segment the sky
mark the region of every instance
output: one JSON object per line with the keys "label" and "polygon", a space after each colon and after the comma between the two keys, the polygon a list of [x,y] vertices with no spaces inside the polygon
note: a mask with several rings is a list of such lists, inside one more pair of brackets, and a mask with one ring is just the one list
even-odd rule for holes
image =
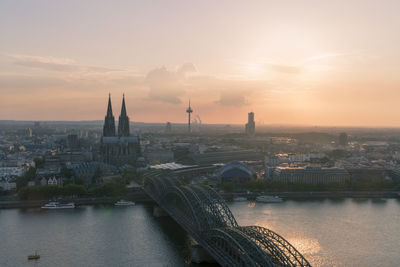
{"label": "sky", "polygon": [[0,5],[0,120],[103,120],[106,112],[108,94],[111,93],[115,118],[119,116],[123,92],[126,97],[127,111],[131,121],[152,122],[186,122],[187,118],[185,111],[190,98],[195,118],[199,118],[205,123],[242,124],[246,122],[248,112],[254,111],[256,124],[339,126],[400,127],[400,15],[400,0],[295,1],[208,1],[121,1],[58,1],[46,0],[28,1],[1,0]]}

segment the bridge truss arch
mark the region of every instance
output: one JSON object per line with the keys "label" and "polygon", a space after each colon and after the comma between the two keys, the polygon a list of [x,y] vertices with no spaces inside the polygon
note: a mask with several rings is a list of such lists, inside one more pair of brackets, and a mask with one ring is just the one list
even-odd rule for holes
{"label": "bridge truss arch", "polygon": [[152,198],[205,249],[221,266],[311,266],[307,260],[286,240],[276,233],[266,228],[258,226],[239,226],[229,208],[219,194],[210,187],[202,185],[185,185],[170,172],[154,170],[144,174],[145,182],[144,190]]}

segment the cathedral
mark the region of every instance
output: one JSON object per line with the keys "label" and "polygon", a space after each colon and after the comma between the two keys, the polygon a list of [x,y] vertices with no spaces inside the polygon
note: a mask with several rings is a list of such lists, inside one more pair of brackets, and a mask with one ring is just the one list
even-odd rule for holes
{"label": "cathedral", "polygon": [[116,134],[115,120],[112,112],[111,97],[109,94],[108,106],[103,128],[103,135],[101,139],[101,149],[100,149],[102,160],[105,163],[118,166],[121,166],[126,164],[135,165],[137,159],[141,154],[139,136],[130,136],[129,117],[127,116],[125,102],[125,97],[123,96],[121,112],[118,123],[118,134]]}

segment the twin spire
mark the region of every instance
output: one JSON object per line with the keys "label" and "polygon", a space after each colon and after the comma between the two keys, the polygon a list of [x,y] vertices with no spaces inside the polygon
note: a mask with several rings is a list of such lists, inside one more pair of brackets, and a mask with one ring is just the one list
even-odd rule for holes
{"label": "twin spire", "polygon": [[[111,98],[111,94],[109,94],[108,106],[103,129],[103,136],[116,136],[115,125],[115,120],[112,111]],[[125,96],[123,95],[122,105],[121,110],[121,115],[119,116],[118,131],[118,136],[128,136],[130,135],[129,126],[129,118],[126,113]]]}

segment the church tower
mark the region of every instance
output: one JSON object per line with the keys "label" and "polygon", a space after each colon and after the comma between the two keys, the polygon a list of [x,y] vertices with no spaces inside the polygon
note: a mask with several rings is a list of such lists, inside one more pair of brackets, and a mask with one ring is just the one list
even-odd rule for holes
{"label": "church tower", "polygon": [[105,119],[103,129],[103,135],[104,137],[115,136],[115,122],[114,117],[112,111],[111,99],[111,95],[109,94],[108,106],[107,113],[105,117]]}
{"label": "church tower", "polygon": [[121,115],[119,116],[118,131],[118,136],[123,137],[130,136],[129,122],[129,118],[126,113],[125,98],[124,94],[123,97],[123,98],[121,110]]}

